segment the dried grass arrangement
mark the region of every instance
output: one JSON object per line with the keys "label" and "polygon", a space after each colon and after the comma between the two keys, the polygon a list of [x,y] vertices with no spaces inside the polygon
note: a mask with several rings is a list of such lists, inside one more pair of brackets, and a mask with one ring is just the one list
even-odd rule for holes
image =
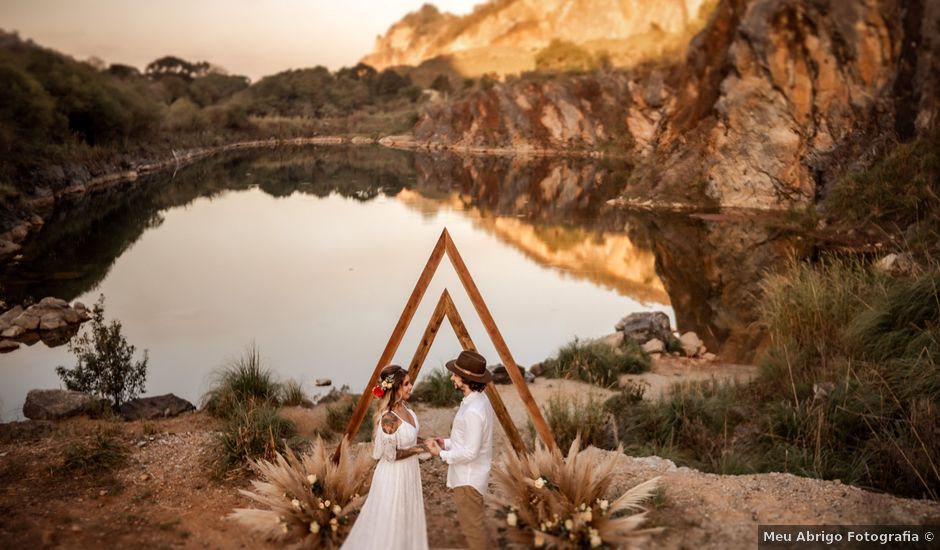
{"label": "dried grass arrangement", "polygon": [[492,470],[496,502],[508,526],[508,542],[514,547],[571,549],[586,548],[630,548],[642,542],[652,534],[661,532],[660,528],[640,528],[646,520],[646,510],[639,504],[654,494],[659,481],[658,477],[642,483],[611,501],[608,494],[613,480],[618,456],[623,452],[610,453],[598,462],[580,449],[580,436],[571,445],[567,457],[563,457],[560,450],[548,451],[539,443],[533,453],[521,457],[508,452],[501,467]]}
{"label": "dried grass arrangement", "polygon": [[334,464],[322,440],[318,438],[311,452],[299,456],[289,449],[283,454],[278,453],[274,461],[258,460],[251,463],[252,468],[262,478],[252,482],[253,490],[240,490],[241,494],[261,504],[263,508],[238,508],[228,516],[269,540],[292,543],[304,548],[339,548],[346,537],[365,499],[371,477],[370,473],[374,463],[369,453],[361,452],[353,458],[344,439],[339,464]]}

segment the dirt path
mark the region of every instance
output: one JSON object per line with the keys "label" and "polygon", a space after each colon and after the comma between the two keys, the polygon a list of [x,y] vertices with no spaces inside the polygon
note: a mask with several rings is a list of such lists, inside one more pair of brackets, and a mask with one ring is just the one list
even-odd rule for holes
{"label": "dirt path", "polygon": [[[128,423],[78,418],[57,423],[25,422],[0,425],[0,541],[9,548],[87,548],[144,546],[150,548],[265,548],[274,547],[224,518],[233,508],[249,505],[236,491],[247,486],[247,480],[213,481],[207,468],[208,450],[218,422],[199,413],[174,419]],[[657,457],[635,458],[621,455],[615,490],[619,491],[661,474],[666,496],[658,501],[651,515],[651,523],[667,528],[651,542],[653,547],[718,549],[755,547],[757,523],[940,524],[940,503],[876,494],[838,483],[796,477],[788,474],[720,476],[682,468]],[[458,548],[464,540],[454,522],[455,509],[444,484],[446,467],[434,459],[421,463],[430,545],[437,548]],[[110,434],[131,448],[130,459],[114,473],[91,477],[63,474],[60,465],[70,444],[91,440],[99,430]],[[612,392],[570,381],[538,379],[529,387],[538,403],[557,393],[582,396],[591,391],[603,396]],[[423,436],[447,434],[455,410],[416,406]],[[325,422],[325,405],[309,409],[287,409],[284,414],[296,420],[302,434],[309,436]],[[513,387],[503,386],[498,389],[518,426],[525,431],[525,412]],[[695,365],[669,364],[654,369],[654,374],[669,379],[675,369],[694,369]],[[502,519],[491,516],[490,526],[496,536]],[[497,434],[497,451],[507,449],[505,438]],[[591,450],[599,456],[609,451]],[[367,442],[357,448],[368,451]]]}

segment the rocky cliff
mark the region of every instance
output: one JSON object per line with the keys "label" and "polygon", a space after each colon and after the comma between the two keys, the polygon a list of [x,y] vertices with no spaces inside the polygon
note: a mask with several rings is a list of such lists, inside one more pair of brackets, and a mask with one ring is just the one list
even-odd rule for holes
{"label": "rocky cliff", "polygon": [[826,184],[852,168],[869,163],[893,143],[937,126],[940,98],[940,0],[722,0],[705,28],[690,44],[685,61],[621,71],[551,79],[510,81],[447,104],[429,105],[415,128],[415,139],[423,146],[471,151],[490,149],[604,151],[630,155],[638,165],[633,184],[624,191],[627,201],[655,197],[712,203],[724,206],[770,209],[809,204],[824,192]]}
{"label": "rocky cliff", "polygon": [[[615,60],[632,58],[630,50],[653,47],[672,37],[686,37],[690,28],[700,29],[703,21],[702,15],[714,4],[713,0],[492,0],[477,6],[471,14],[460,17],[440,11],[428,3],[417,11],[407,15],[376,40],[374,50],[361,61],[379,69],[401,65],[415,66],[434,58],[448,58],[467,76],[489,72],[505,73],[534,68],[534,53],[556,39],[568,41],[594,51],[605,49]],[[489,57],[486,52],[499,52]]]}

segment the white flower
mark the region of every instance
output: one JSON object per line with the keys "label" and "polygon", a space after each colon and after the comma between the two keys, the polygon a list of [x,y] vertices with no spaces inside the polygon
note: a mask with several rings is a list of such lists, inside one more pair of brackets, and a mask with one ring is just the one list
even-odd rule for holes
{"label": "white flower", "polygon": [[514,512],[510,512],[506,517],[507,524],[512,527],[516,527],[518,519],[516,514]]}
{"label": "white flower", "polygon": [[279,524],[285,522],[285,518],[282,516],[278,516],[276,519],[276,523]]}
{"label": "white flower", "polygon": [[335,532],[336,531],[338,530],[338,522],[336,518],[332,518],[329,523],[330,523],[331,530]]}
{"label": "white flower", "polygon": [[591,549],[592,548],[596,548],[602,545],[603,541],[602,540],[599,536],[595,534],[596,535],[591,535],[590,540]]}
{"label": "white flower", "polygon": [[537,532],[534,536],[534,538],[533,545],[538,548],[543,547],[545,543],[545,541],[544,536],[540,533]]}
{"label": "white flower", "polygon": [[585,522],[591,522],[593,518],[593,516],[592,511],[589,509],[583,513],[582,517]]}
{"label": "white flower", "polygon": [[342,509],[339,505],[334,505],[332,508],[332,510],[333,514],[338,515],[339,515]]}
{"label": "white flower", "polygon": [[608,500],[604,499],[605,500],[600,500],[598,501],[600,509],[604,511],[608,510],[609,504]]}
{"label": "white flower", "polygon": [[322,500],[319,504],[319,509],[325,509],[325,506],[323,501]]}
{"label": "white flower", "polygon": [[327,501],[324,501],[324,505],[327,509],[328,508],[331,506],[331,502],[329,500],[325,500]]}
{"label": "white flower", "polygon": [[566,529],[570,531],[572,530],[574,525],[572,520],[571,519],[567,519],[564,524]]}
{"label": "white flower", "polygon": [[298,510],[302,508],[302,506],[301,502],[297,499],[296,498],[291,501],[292,506],[293,506],[298,509]]}
{"label": "white flower", "polygon": [[541,489],[544,487],[546,482],[544,478],[540,477],[534,483],[536,488]]}
{"label": "white flower", "polygon": [[281,524],[282,533],[287,533],[288,531],[288,525],[285,523]]}
{"label": "white flower", "polygon": [[315,521],[310,523],[310,533],[315,534],[319,533],[320,529],[320,524]]}
{"label": "white flower", "polygon": [[310,485],[314,485],[315,484],[317,480],[317,476],[314,474],[310,474],[307,476],[307,480]]}

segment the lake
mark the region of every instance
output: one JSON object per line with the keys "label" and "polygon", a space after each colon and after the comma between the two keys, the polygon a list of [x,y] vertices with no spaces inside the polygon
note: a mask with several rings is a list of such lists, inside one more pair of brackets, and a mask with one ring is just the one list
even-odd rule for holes
{"label": "lake", "polygon": [[[620,317],[639,311],[665,311],[680,328],[700,330],[708,343],[735,339],[734,324],[749,322],[734,307],[715,306],[715,295],[733,298],[738,291],[709,281],[707,253],[676,251],[677,247],[718,246],[708,219],[659,218],[605,210],[604,204],[622,183],[623,167],[572,160],[466,159],[426,156],[373,148],[307,148],[219,157],[58,205],[42,231],[25,244],[21,260],[2,267],[0,282],[9,302],[37,300],[50,295],[91,305],[104,294],[106,319],[119,319],[129,342],[149,354],[146,396],[171,392],[196,403],[210,386],[214,372],[255,342],[267,366],[281,378],[299,380],[311,395],[315,378],[326,378],[359,392],[367,381],[443,228],[448,229],[517,363],[526,366],[550,357],[575,337],[592,338],[609,334]],[[29,389],[61,387],[54,367],[75,365],[67,346],[49,347],[40,342],[0,356],[0,421],[16,420]],[[398,351],[394,362],[407,365],[442,290],[449,289],[475,343],[492,364],[500,361],[446,256]],[[430,351],[423,373],[456,356],[460,347],[450,328],[443,328]],[[730,257],[720,262],[750,265]]]}

